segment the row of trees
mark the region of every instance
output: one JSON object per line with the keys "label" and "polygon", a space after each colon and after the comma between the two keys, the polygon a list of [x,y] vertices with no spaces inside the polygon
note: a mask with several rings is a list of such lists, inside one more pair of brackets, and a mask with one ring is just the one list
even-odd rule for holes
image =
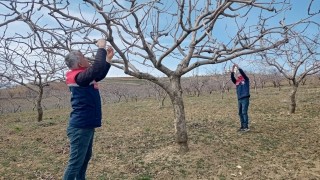
{"label": "row of trees", "polygon": [[[169,95],[158,85],[142,80],[135,80],[132,78],[108,78],[100,83],[100,92],[103,104],[126,102],[132,101],[137,102],[148,98],[152,98],[158,101],[158,107],[163,108]],[[217,98],[223,98],[232,89],[232,95],[235,87],[230,80],[230,73],[221,74],[215,73],[202,76],[195,74],[193,76],[182,78],[182,87],[184,96],[194,96],[211,95],[211,94]],[[38,92],[35,91],[20,85],[11,86],[9,85],[4,88],[0,89],[0,114],[7,113],[12,113],[32,110],[37,111]],[[43,92],[41,101],[42,109],[46,110],[60,108],[70,108],[70,93],[65,83],[66,82],[54,82],[43,88]],[[279,73],[274,70],[269,72],[269,74],[259,74],[248,72],[247,73],[251,81],[252,93],[255,93],[257,97],[259,92],[263,91],[265,87],[273,87],[280,90],[284,86],[293,86]],[[315,86],[315,87],[320,85],[320,75],[318,76],[314,75],[306,78],[302,85]],[[163,80],[169,81],[164,78]]]}
{"label": "row of trees", "polygon": [[[182,76],[200,66],[227,62],[241,57],[256,56],[275,67],[298,87],[299,81],[308,75],[317,73],[319,66],[318,46],[319,42],[319,10],[315,1],[310,0],[305,8],[298,11],[304,11],[303,18],[292,20],[286,20],[295,4],[285,0],[279,0],[268,2],[260,2],[253,0],[196,0],[192,1],[178,0],[170,1],[152,0],[140,1],[136,0],[124,1],[115,0],[106,2],[97,0],[69,1],[53,1],[49,0],[33,1],[16,0],[14,1],[0,1],[1,15],[1,59],[0,63],[1,71],[0,76],[30,88],[36,87],[40,98],[42,93],[40,83],[55,81],[57,76],[52,75],[61,72],[62,57],[72,49],[79,49],[90,57],[95,53],[94,39],[105,37],[115,50],[117,59],[113,61],[113,66],[122,70],[126,74],[141,79],[145,79],[160,86],[168,95],[173,106],[176,141],[180,146],[182,151],[188,151],[188,137],[187,133],[181,81]],[[290,48],[291,43],[295,45],[302,43],[306,44],[307,48]],[[167,77],[169,81],[161,81],[158,74]],[[286,68],[298,69],[287,74]],[[291,59],[301,52],[303,57]]]}

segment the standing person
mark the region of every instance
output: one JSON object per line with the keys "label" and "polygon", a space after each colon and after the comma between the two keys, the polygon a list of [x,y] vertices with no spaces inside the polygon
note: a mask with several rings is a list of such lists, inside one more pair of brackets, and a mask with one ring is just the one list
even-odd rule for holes
{"label": "standing person", "polygon": [[85,179],[87,167],[92,154],[92,150],[95,128],[100,127],[101,125],[102,114],[101,109],[101,101],[97,82],[105,78],[111,66],[110,63],[114,53],[113,49],[110,46],[106,51],[106,41],[103,39],[99,39],[96,44],[98,47],[94,63],[91,65],[86,57],[79,51],[71,51],[65,58],[65,62],[70,70],[66,74],[66,83],[68,86],[71,93],[71,101],[72,111],[70,115],[69,124],[67,130],[67,135],[70,141],[70,155],[67,167],[66,167],[63,178],[65,180],[83,180]]}
{"label": "standing person", "polygon": [[[236,89],[238,102],[238,111],[240,118],[241,128],[240,126],[240,131],[244,131],[245,132],[250,130],[248,125],[249,123],[248,112],[250,93],[250,84],[249,79],[242,69],[236,64],[234,64],[232,68],[231,77],[232,82],[236,85]],[[237,67],[238,71],[237,78],[235,78],[235,67]]]}

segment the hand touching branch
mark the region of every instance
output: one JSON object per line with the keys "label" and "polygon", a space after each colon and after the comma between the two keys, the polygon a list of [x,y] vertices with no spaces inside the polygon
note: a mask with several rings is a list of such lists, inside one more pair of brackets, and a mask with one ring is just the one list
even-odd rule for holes
{"label": "hand touching branch", "polygon": [[108,63],[111,63],[112,59],[114,55],[114,49],[110,46],[108,46],[106,50],[107,50],[107,58],[106,58]]}
{"label": "hand touching branch", "polygon": [[114,55],[114,51],[112,47],[113,46],[107,46],[107,49],[106,46],[106,40],[104,39],[99,39],[96,43],[96,45],[100,48],[105,48],[107,52],[107,55],[106,59],[108,63],[111,63],[112,59]]}
{"label": "hand touching branch", "polygon": [[96,44],[98,47],[99,48],[105,48],[106,46],[106,40],[104,39],[99,39],[96,43]]}
{"label": "hand touching branch", "polygon": [[236,66],[238,70],[239,68],[238,64],[233,64],[232,68],[232,72],[234,72],[235,68]]}

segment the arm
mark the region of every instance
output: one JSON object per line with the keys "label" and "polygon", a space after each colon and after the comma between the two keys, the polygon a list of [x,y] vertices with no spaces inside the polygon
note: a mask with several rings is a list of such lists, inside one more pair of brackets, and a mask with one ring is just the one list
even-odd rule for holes
{"label": "arm", "polygon": [[81,72],[77,75],[75,79],[77,84],[81,86],[88,86],[92,81],[97,79],[99,80],[103,79],[106,75],[109,69],[110,69],[110,64],[108,63],[109,65],[107,65],[106,58],[106,50],[103,48],[99,48],[95,57],[95,60],[92,66],[88,67],[85,71]]}
{"label": "arm", "polygon": [[111,64],[110,63],[106,63],[106,65],[103,71],[101,71],[101,72],[95,79],[96,82],[98,82],[105,78],[111,66]]}
{"label": "arm", "polygon": [[248,76],[247,76],[241,68],[239,68],[240,75],[241,74],[244,78],[245,80],[249,80]]}
{"label": "arm", "polygon": [[234,75],[235,73],[234,74],[234,69],[236,65],[234,64],[231,71],[231,80],[235,85],[236,83],[236,79]]}
{"label": "arm", "polygon": [[231,72],[231,80],[235,85],[236,83],[236,79],[234,75],[234,72]]}
{"label": "arm", "polygon": [[[112,47],[110,46],[105,50],[107,50],[107,54],[106,59],[107,63],[106,64],[105,71],[104,71],[94,80],[97,82],[105,78],[105,77],[111,66],[111,62],[114,55],[114,51]],[[107,73],[104,73],[105,72]]]}
{"label": "arm", "polygon": [[110,68],[110,64],[108,65],[106,61],[107,52],[105,48],[106,48],[106,40],[104,39],[99,39],[96,44],[98,47],[99,48],[95,57],[95,60],[93,64],[85,70],[77,75],[75,79],[77,84],[78,84],[81,86],[87,86],[94,80],[100,80],[104,78],[107,74]]}

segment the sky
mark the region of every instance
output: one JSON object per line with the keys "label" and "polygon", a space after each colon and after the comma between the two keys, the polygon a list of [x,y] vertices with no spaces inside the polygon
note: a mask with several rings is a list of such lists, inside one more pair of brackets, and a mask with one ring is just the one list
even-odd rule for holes
{"label": "sky", "polygon": [[[255,58],[254,56],[249,56],[245,57],[237,58],[230,62],[224,63],[216,65],[206,65],[196,69],[185,76],[189,76],[195,74],[206,74],[211,73],[216,71],[221,72],[226,71],[230,69],[233,63],[238,63],[242,67],[248,69],[254,69],[252,65]],[[300,19],[305,16],[307,11],[308,5],[311,0],[291,0],[293,5],[291,11],[287,11],[286,16],[279,16],[279,19],[275,19],[277,24],[281,19],[285,18],[286,23],[291,23]],[[225,31],[225,25],[229,22],[224,22],[225,24],[216,25],[213,31],[220,35],[219,38],[222,42],[227,33]],[[116,68],[113,66],[108,74],[108,77],[126,76],[123,71]],[[18,22],[12,24],[11,29],[12,34],[16,33],[15,31],[20,32],[28,28],[23,26]],[[311,10],[314,12],[318,12],[320,8],[320,1],[318,0],[313,1],[313,5]],[[173,60],[166,60],[168,67],[175,68],[176,64]],[[158,73],[155,69],[145,68],[146,72],[153,74],[157,74]],[[88,12],[83,16],[88,17],[93,16],[93,13]],[[4,7],[0,5],[0,12],[5,13]],[[320,23],[320,19],[318,14],[314,19]],[[89,38],[94,39],[98,38],[98,34],[95,38],[92,36]],[[43,19],[46,21],[50,21],[50,19]],[[5,2],[2,0],[0,0],[0,2]],[[110,1],[104,1],[107,3]],[[74,12],[76,14],[76,8]],[[0,30],[4,30],[1,27]],[[232,29],[228,31],[232,32]],[[256,2],[261,2],[260,0]],[[263,0],[264,2],[267,0]],[[271,1],[266,1],[269,2]],[[78,6],[73,6],[76,7]],[[253,18],[255,17],[250,17]]]}

